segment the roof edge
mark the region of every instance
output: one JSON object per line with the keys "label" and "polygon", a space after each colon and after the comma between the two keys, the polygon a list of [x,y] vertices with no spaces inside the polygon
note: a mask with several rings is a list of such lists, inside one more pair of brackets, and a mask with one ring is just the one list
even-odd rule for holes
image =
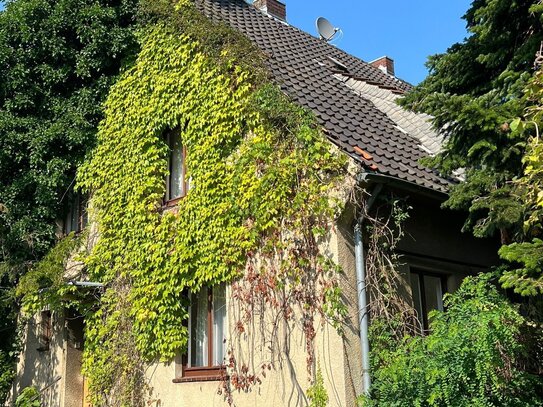
{"label": "roof edge", "polygon": [[358,182],[379,183],[391,186],[408,192],[412,192],[417,194],[423,196],[442,202],[448,199],[449,194],[445,192],[440,191],[414,183],[412,182],[388,175],[364,172],[358,175]]}

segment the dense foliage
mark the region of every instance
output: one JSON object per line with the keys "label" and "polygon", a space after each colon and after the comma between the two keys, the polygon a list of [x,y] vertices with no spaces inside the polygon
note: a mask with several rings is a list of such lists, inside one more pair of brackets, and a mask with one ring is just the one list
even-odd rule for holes
{"label": "dense foliage", "polygon": [[[536,376],[526,372],[525,367],[528,351],[525,341],[526,321],[504,295],[491,283],[488,274],[476,278],[468,277],[457,292],[445,297],[446,312],[435,311],[431,317],[430,333],[423,337],[408,337],[398,347],[394,341],[373,354],[374,381],[372,385],[371,400],[366,400],[363,406],[456,406],[460,407],[477,406],[543,406],[543,382]],[[380,337],[381,342],[387,342],[387,337]]]}
{"label": "dense foliage", "polygon": [[[477,236],[499,236],[503,245],[519,243],[501,252],[506,259],[540,264],[543,254],[536,240],[529,248],[523,245],[540,236],[541,228],[525,228],[524,221],[531,216],[532,208],[525,206],[526,198],[519,193],[513,180],[523,176],[523,163],[526,159],[527,144],[532,134],[509,125],[519,116],[523,116],[529,101],[523,96],[525,87],[531,80],[535,58],[543,37],[541,14],[543,7],[539,1],[520,0],[474,0],[464,17],[471,35],[461,43],[455,44],[444,54],[431,57],[428,63],[430,75],[407,96],[403,103],[410,108],[432,114],[434,123],[444,134],[446,143],[443,151],[431,161],[443,172],[449,174],[458,171],[464,174],[465,181],[452,189],[450,197],[445,204],[450,207],[470,211],[465,227]],[[524,272],[513,266],[502,282],[525,296],[541,293],[541,271]]]}
{"label": "dense foliage", "polygon": [[34,387],[25,387],[21,392],[17,398],[15,402],[15,407],[40,407],[41,405],[40,394],[39,390]]}
{"label": "dense foliage", "polygon": [[445,297],[445,312],[434,312],[430,326],[430,333],[423,337],[408,335],[399,340],[388,320],[376,319],[372,321],[373,383],[371,397],[364,405],[403,406],[510,406],[541,405],[542,386],[539,356],[542,342],[540,308],[532,306],[543,291],[543,260],[541,195],[542,153],[539,140],[540,118],[543,92],[537,62],[543,36],[542,14],[543,8],[539,1],[474,0],[465,15],[469,36],[463,42],[453,45],[445,54],[429,57],[430,75],[401,101],[403,106],[432,115],[435,127],[444,135],[445,144],[441,153],[427,161],[445,174],[458,176],[465,180],[452,189],[445,206],[466,211],[468,215],[464,228],[479,237],[499,238],[501,245],[499,253],[506,263],[497,270],[500,284],[522,295],[531,297],[515,307],[485,276],[467,279],[457,293]]}
{"label": "dense foliage", "polygon": [[73,181],[76,167],[94,145],[96,129],[102,115],[102,102],[120,68],[124,57],[133,53],[136,45],[132,27],[137,7],[137,0],[112,1],[84,0],[38,1],[18,0],[9,3],[0,14],[0,225],[1,264],[39,260],[55,242],[56,220],[66,206],[66,193]]}
{"label": "dense foliage", "polygon": [[67,294],[74,296],[77,292],[75,287],[67,284],[67,279],[81,280],[80,273],[75,275],[71,267],[81,271],[80,262],[76,262],[77,254],[87,234],[76,235],[72,232],[59,241],[31,270],[21,277],[16,289],[16,295],[23,300],[21,310],[23,315],[31,315],[47,307],[52,310],[61,311],[66,307],[72,305],[77,306],[77,300],[70,305],[66,299]]}
{"label": "dense foliage", "polygon": [[540,68],[526,86],[524,98],[527,108],[522,118],[518,118],[512,122],[511,126],[514,131],[529,137],[525,153],[523,159],[524,173],[512,182],[515,193],[522,202],[525,213],[523,228],[525,241],[517,242],[504,246],[500,250],[500,255],[505,259],[516,264],[516,268],[505,271],[502,281],[506,287],[515,287],[519,290],[526,293],[535,294],[543,292],[543,243],[541,234],[543,218],[543,145],[541,141],[540,129],[543,123],[543,72]]}
{"label": "dense foliage", "polygon": [[0,12],[0,319],[0,403],[4,400],[12,372],[16,338],[15,319],[18,308],[12,288],[20,276],[45,255],[55,242],[57,226],[55,221],[65,213],[69,201],[76,168],[95,143],[96,127],[102,116],[102,103],[125,58],[134,52],[136,44],[133,31],[134,19],[137,9],[137,0],[16,0],[5,3],[5,9]]}

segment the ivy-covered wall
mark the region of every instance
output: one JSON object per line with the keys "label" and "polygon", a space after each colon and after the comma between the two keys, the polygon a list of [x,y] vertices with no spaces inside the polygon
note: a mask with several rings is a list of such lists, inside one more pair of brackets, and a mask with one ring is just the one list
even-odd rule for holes
{"label": "ivy-covered wall", "polygon": [[[111,90],[105,104],[105,118],[99,126],[97,147],[79,171],[77,186],[92,195],[92,218],[98,227],[99,239],[85,261],[89,280],[103,283],[105,287],[99,302],[82,309],[86,314],[86,335],[83,370],[89,379],[92,403],[96,405],[143,405],[147,395],[144,373],[147,364],[155,359],[170,360],[187,346],[187,330],[183,323],[188,317],[187,293],[205,286],[242,279],[248,260],[257,255],[264,259],[255,273],[265,274],[278,290],[292,292],[277,306],[291,309],[287,317],[304,319],[309,342],[315,337],[310,322],[318,314],[338,319],[343,311],[332,277],[336,268],[318,252],[317,241],[326,231],[340,205],[330,194],[338,184],[344,160],[334,153],[310,114],[289,102],[277,88],[267,82],[258,58],[249,64],[238,56],[257,52],[243,39],[221,26],[213,25],[198,14],[189,2],[175,6],[162,3],[148,4],[145,25],[138,34],[141,50],[131,68],[126,70]],[[187,148],[187,173],[192,188],[174,211],[162,211],[161,204],[165,189],[168,149],[164,141],[165,131],[178,128],[183,145]]]}

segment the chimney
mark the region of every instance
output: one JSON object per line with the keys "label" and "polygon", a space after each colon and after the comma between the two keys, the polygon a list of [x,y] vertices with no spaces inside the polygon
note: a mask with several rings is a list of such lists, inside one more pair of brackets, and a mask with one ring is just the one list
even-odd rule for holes
{"label": "chimney", "polygon": [[392,76],[394,76],[394,61],[390,58],[388,56],[384,56],[382,57],[374,60],[370,62],[369,63],[373,66],[383,71],[383,72]]}
{"label": "chimney", "polygon": [[286,22],[286,4],[278,0],[256,0],[252,3],[254,7],[266,13],[271,16]]}

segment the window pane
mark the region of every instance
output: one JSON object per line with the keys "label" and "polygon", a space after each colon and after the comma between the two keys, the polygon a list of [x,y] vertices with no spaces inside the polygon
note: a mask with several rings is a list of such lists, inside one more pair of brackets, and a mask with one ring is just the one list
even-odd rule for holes
{"label": "window pane", "polygon": [[78,194],[73,196],[69,211],[66,217],[65,226],[65,233],[67,234],[71,232],[76,232],[80,230],[79,225],[79,212],[80,200]]}
{"label": "window pane", "polygon": [[425,296],[427,312],[434,310],[443,310],[443,301],[442,303],[443,295],[441,282],[441,278],[433,276],[429,276],[425,275],[424,278]]}
{"label": "window pane", "polygon": [[225,350],[225,339],[226,317],[226,308],[225,285],[223,284],[213,287],[213,365],[217,366],[224,364]]}
{"label": "window pane", "polygon": [[207,288],[203,288],[199,293],[192,296],[190,330],[191,337],[190,350],[190,366],[208,366],[208,292]]}
{"label": "window pane", "polygon": [[417,313],[417,316],[422,327],[423,324],[423,312],[421,295],[420,284],[420,279],[418,274],[411,273],[410,280],[411,278],[411,284],[412,292],[414,307]]}
{"label": "window pane", "polygon": [[174,199],[184,195],[183,174],[183,168],[184,164],[183,159],[183,150],[181,140],[179,134],[170,134],[170,149],[171,147],[170,172],[169,199]]}
{"label": "window pane", "polygon": [[82,229],[86,227],[88,222],[88,202],[86,199],[80,198],[80,209],[81,223],[81,227]]}

